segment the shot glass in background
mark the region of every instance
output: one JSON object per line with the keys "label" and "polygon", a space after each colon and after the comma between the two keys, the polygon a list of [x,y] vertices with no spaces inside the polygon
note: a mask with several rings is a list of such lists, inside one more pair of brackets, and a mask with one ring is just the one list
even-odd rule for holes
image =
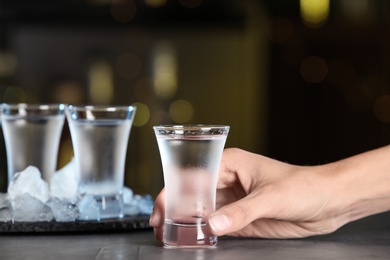
{"label": "shot glass in background", "polygon": [[35,166],[40,170],[42,177],[45,181],[50,182],[51,178],[55,171],[57,166],[57,160],[59,145],[65,118],[64,114],[65,104],[1,104],[1,119],[6,148],[8,171],[8,182],[9,184],[14,174],[23,170],[29,166]]}
{"label": "shot glass in background", "polygon": [[170,125],[165,126],[153,126],[158,144],[163,168],[165,188],[165,197],[166,203],[164,232],[163,237],[163,242],[166,247],[211,247],[217,245],[217,237],[212,235],[206,223],[207,216],[215,210],[217,179],[222,154],[229,130],[229,126],[214,125]]}
{"label": "shot glass in background", "polygon": [[81,196],[93,196],[99,208],[99,219],[116,218],[123,218],[123,198],[124,176],[125,165],[128,142],[136,108],[132,106],[75,106],[69,105],[66,110],[66,114],[70,130],[74,153],[75,164],[76,170],[80,177],[78,191]]}

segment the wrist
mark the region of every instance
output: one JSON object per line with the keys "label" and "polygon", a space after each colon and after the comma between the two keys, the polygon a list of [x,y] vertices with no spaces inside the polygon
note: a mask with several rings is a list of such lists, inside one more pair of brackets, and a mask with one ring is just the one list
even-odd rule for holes
{"label": "wrist", "polygon": [[390,148],[382,148],[345,159],[335,163],[324,166],[329,168],[332,181],[331,184],[334,188],[333,198],[336,210],[341,225],[361,218],[390,210],[390,175],[386,172],[390,171]]}

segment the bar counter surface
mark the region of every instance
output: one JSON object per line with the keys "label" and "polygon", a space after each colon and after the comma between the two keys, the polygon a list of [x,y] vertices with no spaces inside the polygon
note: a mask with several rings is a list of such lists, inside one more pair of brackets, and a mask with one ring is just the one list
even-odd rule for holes
{"label": "bar counter surface", "polygon": [[169,260],[182,259],[188,260],[193,259],[200,260],[207,259],[235,260],[260,259],[264,260],[297,259],[390,259],[390,212],[365,218],[346,225],[332,234],[301,239],[276,240],[221,237],[216,248],[208,249],[166,249],[155,239],[151,229],[147,229],[129,232],[69,233],[46,234],[46,233],[13,234],[5,233],[0,234],[0,259],[84,259],[165,259]]}

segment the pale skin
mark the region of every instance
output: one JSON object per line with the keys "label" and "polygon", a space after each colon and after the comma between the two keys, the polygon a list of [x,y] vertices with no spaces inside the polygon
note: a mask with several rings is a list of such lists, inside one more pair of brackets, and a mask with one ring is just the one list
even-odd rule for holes
{"label": "pale skin", "polygon": [[[216,211],[209,216],[207,222],[213,234],[220,236],[225,235],[245,237],[282,239],[297,238],[328,234],[336,230],[345,224],[361,218],[390,210],[390,145],[339,161],[317,166],[298,166],[282,162],[257,154],[234,148],[225,149],[222,157],[218,179]],[[165,195],[164,188],[156,199],[154,209],[150,219],[150,224],[154,229],[156,238],[161,241],[163,233]]]}

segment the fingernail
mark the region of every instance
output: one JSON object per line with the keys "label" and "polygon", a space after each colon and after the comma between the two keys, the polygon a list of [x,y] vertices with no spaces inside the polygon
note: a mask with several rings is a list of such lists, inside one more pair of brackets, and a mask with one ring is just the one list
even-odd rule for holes
{"label": "fingernail", "polygon": [[218,214],[213,216],[209,218],[209,224],[213,231],[217,233],[222,232],[229,228],[231,225],[231,220],[226,216],[222,214]]}

